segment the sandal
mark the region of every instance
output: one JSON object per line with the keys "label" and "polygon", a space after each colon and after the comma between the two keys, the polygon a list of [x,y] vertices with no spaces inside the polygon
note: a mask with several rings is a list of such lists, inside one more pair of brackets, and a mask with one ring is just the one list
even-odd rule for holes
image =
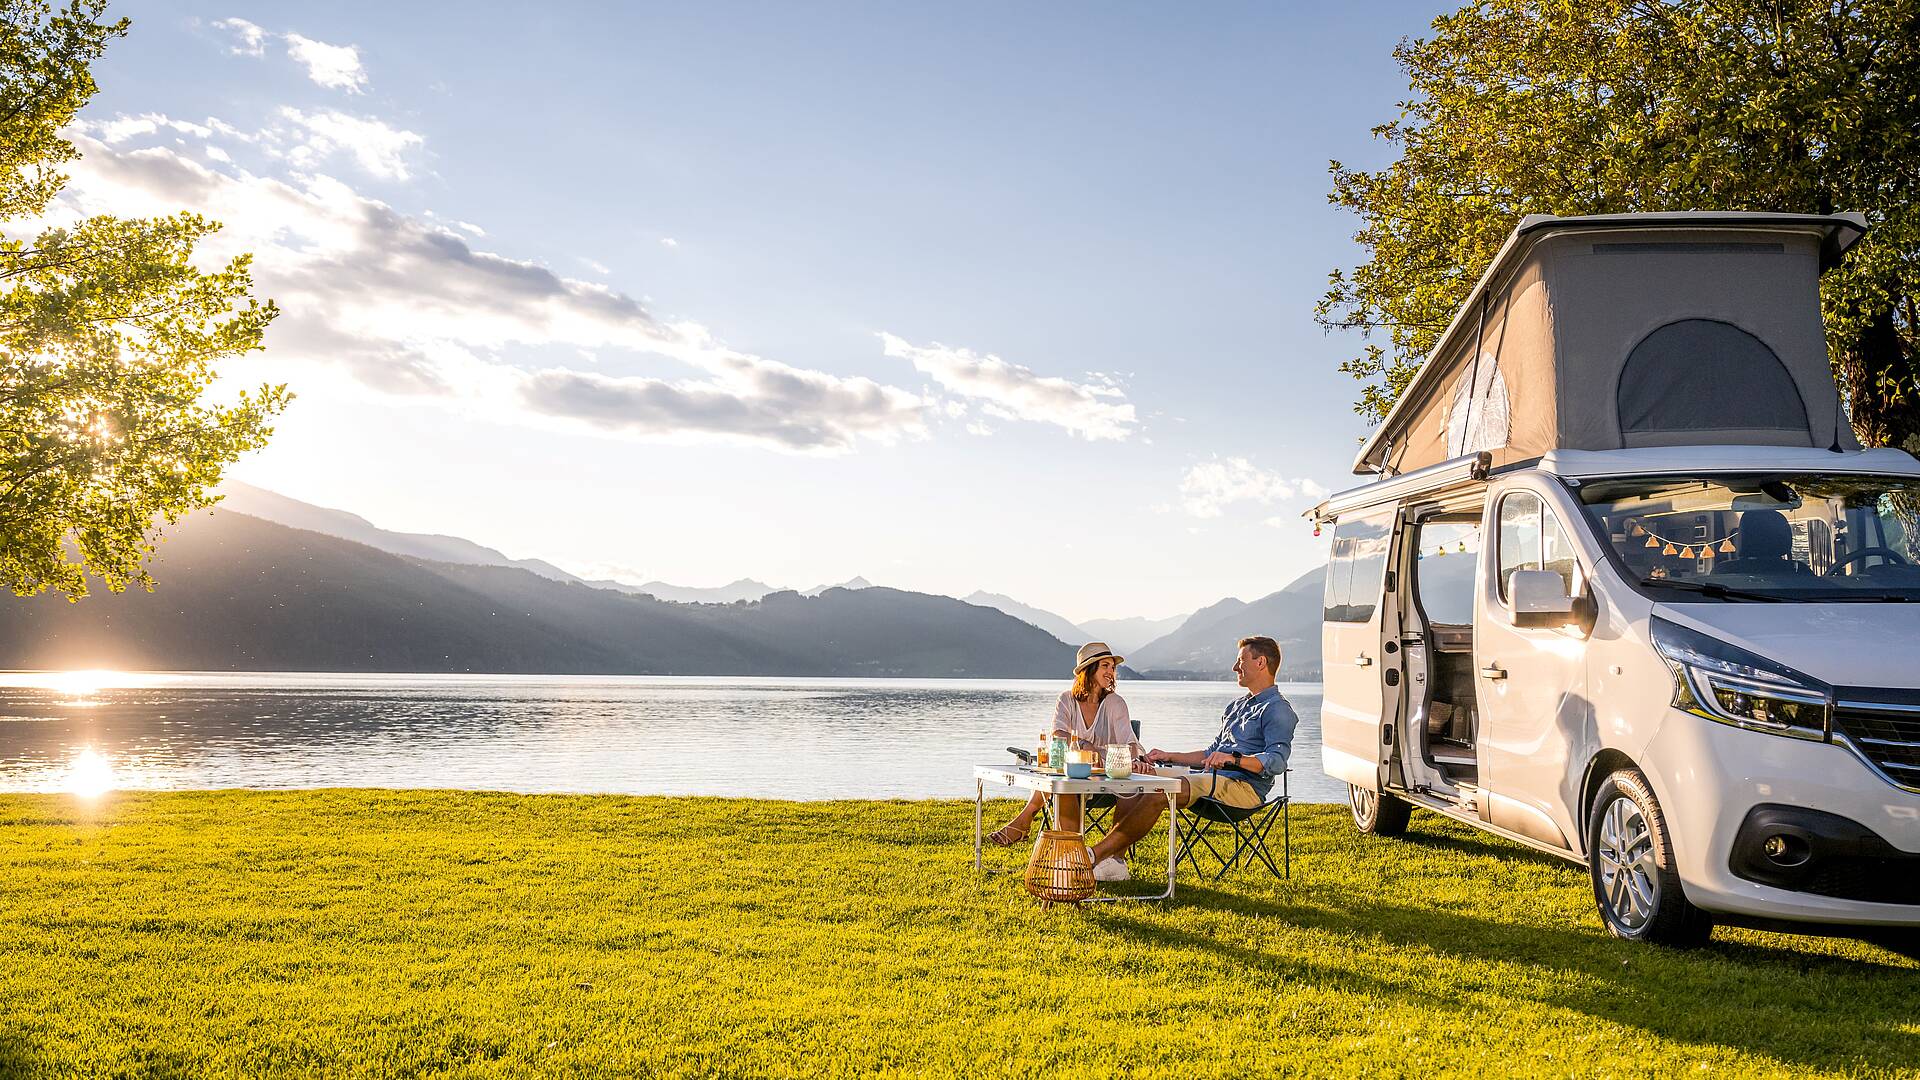
{"label": "sandal", "polygon": [[1017,827],[1010,823],[988,835],[988,839],[998,847],[1008,847],[1026,840],[1030,830]]}

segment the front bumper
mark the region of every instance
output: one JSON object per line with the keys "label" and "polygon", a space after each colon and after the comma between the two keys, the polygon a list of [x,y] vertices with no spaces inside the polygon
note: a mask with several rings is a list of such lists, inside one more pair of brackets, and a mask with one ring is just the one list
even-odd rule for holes
{"label": "front bumper", "polygon": [[[1889,783],[1845,746],[1812,742],[1734,728],[1673,709],[1647,748],[1642,764],[1661,802],[1684,891],[1694,904],[1708,910],[1764,919],[1865,926],[1920,926],[1920,889],[1908,890],[1903,883],[1920,881],[1920,796]],[[1756,849],[1775,833],[1787,834],[1785,866],[1775,865]],[[1815,866],[1796,862],[1796,842],[1806,843]],[[1846,863],[1845,859],[1878,859],[1878,864]]]}

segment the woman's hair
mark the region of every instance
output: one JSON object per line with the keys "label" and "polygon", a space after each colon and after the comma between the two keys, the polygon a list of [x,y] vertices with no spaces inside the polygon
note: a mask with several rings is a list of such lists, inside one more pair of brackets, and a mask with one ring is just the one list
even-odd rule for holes
{"label": "woman's hair", "polygon": [[1101,659],[1088,664],[1076,672],[1072,686],[1071,694],[1074,699],[1083,701],[1092,698],[1097,701],[1105,698],[1111,691],[1096,682],[1096,672],[1106,658]]}

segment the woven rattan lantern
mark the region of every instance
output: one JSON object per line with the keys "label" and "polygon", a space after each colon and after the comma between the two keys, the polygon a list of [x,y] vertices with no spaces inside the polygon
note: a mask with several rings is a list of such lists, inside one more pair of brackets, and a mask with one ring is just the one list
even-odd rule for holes
{"label": "woven rattan lantern", "polygon": [[1081,833],[1064,830],[1046,830],[1040,835],[1024,875],[1024,884],[1027,891],[1045,903],[1079,903],[1091,897],[1095,889],[1091,854]]}

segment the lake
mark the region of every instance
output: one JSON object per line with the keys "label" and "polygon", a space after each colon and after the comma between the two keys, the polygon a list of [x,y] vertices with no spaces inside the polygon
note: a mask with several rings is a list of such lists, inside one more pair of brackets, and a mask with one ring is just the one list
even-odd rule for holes
{"label": "lake", "polygon": [[[1007,745],[1031,749],[1052,715],[1061,681],[70,672],[0,674],[0,791],[94,791],[120,789],[370,787],[736,796],[796,799],[972,797],[971,765],[1010,762]],[[1222,707],[1241,691],[1229,682],[1132,682],[1120,686],[1150,748],[1200,749],[1217,733]],[[1344,802],[1344,789],[1320,772],[1320,684],[1281,684],[1302,719],[1294,742],[1292,791],[1299,801]]]}

